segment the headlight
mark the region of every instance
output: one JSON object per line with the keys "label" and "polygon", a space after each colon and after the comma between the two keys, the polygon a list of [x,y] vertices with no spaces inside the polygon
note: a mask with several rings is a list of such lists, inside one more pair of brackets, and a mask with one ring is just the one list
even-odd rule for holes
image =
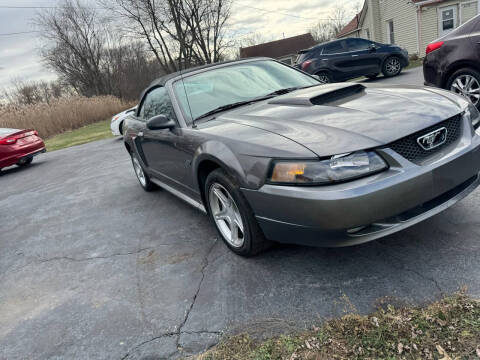
{"label": "headlight", "polygon": [[466,119],[472,123],[474,129],[477,129],[480,125],[480,114],[478,110],[473,104],[469,104],[463,115]]}
{"label": "headlight", "polygon": [[387,164],[379,155],[374,152],[359,151],[359,152],[333,156],[330,159],[317,161],[274,161],[272,165],[268,182],[276,184],[293,184],[316,185],[322,185],[351,180],[373,174],[384,170],[388,168]]}

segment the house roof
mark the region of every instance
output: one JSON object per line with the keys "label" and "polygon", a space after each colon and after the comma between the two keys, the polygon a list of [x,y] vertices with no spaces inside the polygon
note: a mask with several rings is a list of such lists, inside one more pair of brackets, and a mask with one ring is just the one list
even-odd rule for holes
{"label": "house roof", "polygon": [[367,1],[365,1],[362,10],[357,14],[354,17],[337,35],[337,38],[343,37],[356,31],[361,27],[361,24],[364,16],[367,9]]}
{"label": "house roof", "polygon": [[314,46],[316,43],[311,34],[309,33],[266,43],[244,48],[240,48],[240,58],[257,57],[266,57],[277,58],[293,54],[296,54],[301,50]]}

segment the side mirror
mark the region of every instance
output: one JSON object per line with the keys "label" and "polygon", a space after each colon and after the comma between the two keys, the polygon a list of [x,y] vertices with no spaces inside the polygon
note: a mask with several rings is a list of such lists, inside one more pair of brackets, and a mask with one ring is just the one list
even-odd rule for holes
{"label": "side mirror", "polygon": [[174,128],[176,125],[175,121],[174,121],[170,119],[164,115],[158,115],[153,117],[148,120],[146,125],[149,130],[153,130],[170,129]]}
{"label": "side mirror", "polygon": [[311,75],[312,77],[319,81],[320,81],[320,76],[318,75]]}
{"label": "side mirror", "polygon": [[374,52],[378,49],[377,48],[375,44],[370,44],[368,48],[368,49],[370,52]]}

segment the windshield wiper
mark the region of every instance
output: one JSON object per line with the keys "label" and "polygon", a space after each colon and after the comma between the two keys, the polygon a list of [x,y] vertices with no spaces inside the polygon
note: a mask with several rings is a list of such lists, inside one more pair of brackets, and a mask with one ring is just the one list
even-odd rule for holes
{"label": "windshield wiper", "polygon": [[303,86],[286,88],[277,90],[264,96],[265,97],[280,95],[283,95],[294,91],[297,90],[303,89],[315,86],[317,86],[316,83],[315,85]]}
{"label": "windshield wiper", "polygon": [[249,100],[247,101],[242,101],[229,104],[218,107],[206,113],[195,118],[195,121],[207,117],[216,113],[235,108],[240,106],[249,104],[257,100]]}

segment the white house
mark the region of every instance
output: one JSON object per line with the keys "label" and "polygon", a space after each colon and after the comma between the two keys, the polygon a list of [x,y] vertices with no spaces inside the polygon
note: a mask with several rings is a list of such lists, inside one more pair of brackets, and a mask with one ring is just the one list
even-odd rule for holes
{"label": "white house", "polygon": [[426,47],[429,43],[451,31],[480,13],[480,0],[365,0],[362,11],[338,34],[337,38],[360,37],[383,43],[394,43],[407,49],[410,54],[416,53],[424,57]]}

